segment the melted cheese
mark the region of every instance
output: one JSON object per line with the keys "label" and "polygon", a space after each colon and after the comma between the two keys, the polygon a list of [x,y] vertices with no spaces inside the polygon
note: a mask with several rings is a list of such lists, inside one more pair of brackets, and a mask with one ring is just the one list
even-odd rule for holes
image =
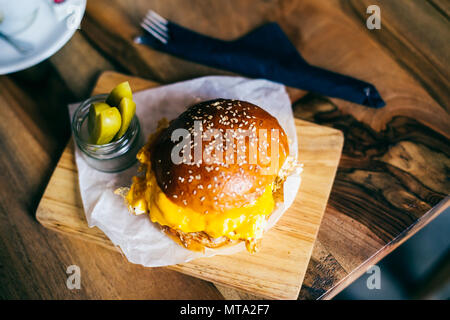
{"label": "melted cheese", "polygon": [[[147,171],[146,177],[134,177],[132,185],[126,197],[128,203],[132,212],[137,214],[148,213],[152,222],[156,222],[161,225],[180,230],[186,233],[193,232],[204,232],[214,238],[225,236],[233,240],[244,240],[257,239],[261,238],[265,227],[267,217],[271,214],[274,208],[274,201],[272,193],[272,187],[268,186],[262,196],[253,203],[239,208],[235,208],[223,213],[216,213],[212,212],[206,214],[197,212],[187,207],[180,206],[172,202],[159,187],[150,166],[146,163]],[[141,155],[139,161],[144,162],[150,161],[148,155]]]}

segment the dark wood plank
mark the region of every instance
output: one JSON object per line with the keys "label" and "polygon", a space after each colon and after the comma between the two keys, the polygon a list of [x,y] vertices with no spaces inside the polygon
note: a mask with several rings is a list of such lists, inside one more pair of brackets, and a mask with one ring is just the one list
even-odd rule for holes
{"label": "dark wood plank", "polygon": [[372,4],[377,4],[381,7],[382,29],[373,31],[367,30],[367,33],[376,38],[391,54],[403,66],[409,71],[446,110],[450,112],[450,93],[448,89],[450,85],[450,70],[449,66],[450,56],[449,46],[450,40],[449,1],[402,0],[394,1],[351,0],[343,3],[348,6],[348,12],[352,12],[358,21],[364,22],[368,16],[365,12],[365,8]]}
{"label": "dark wood plank", "polygon": [[[346,139],[343,154],[325,215],[320,228],[318,238],[300,296],[302,298],[331,298],[363,273],[368,266],[376,263],[439,214],[430,210],[442,200],[444,208],[449,206],[449,199],[443,200],[450,190],[449,181],[439,167],[450,167],[448,143],[447,139],[412,119],[404,117],[393,119],[383,131],[377,132],[348,115],[344,114],[327,99],[310,94],[299,101],[295,116],[343,130]],[[432,179],[429,172],[435,172]]]}
{"label": "dark wood plank", "polygon": [[114,70],[117,68],[91,45],[84,35],[82,30],[75,33],[72,39],[58,52],[49,59],[51,64],[55,65],[59,74],[63,80],[77,99],[81,100],[90,94],[97,78],[103,70]]}
{"label": "dark wood plank", "polygon": [[428,0],[429,3],[434,7],[443,15],[448,18],[450,18],[450,4],[448,1],[444,0]]}
{"label": "dark wood plank", "polygon": [[[263,1],[252,3],[237,1],[231,1],[225,6],[217,2],[206,7],[202,1],[192,1],[188,5],[182,1],[176,0],[157,2],[153,6],[145,2],[99,0],[88,4],[87,10],[82,29],[88,38],[104,51],[107,56],[131,73],[163,83],[178,81],[208,74],[229,74],[228,72],[207,67],[177,58],[134,43],[133,38],[143,31],[138,27],[143,14],[150,8],[156,10],[164,16],[192,29],[224,39],[232,39],[267,21],[273,20],[278,21],[290,38],[307,60],[314,64],[370,81],[378,87],[385,98],[390,100],[389,108],[374,111],[341,101],[337,104],[344,112],[354,114],[358,120],[368,124],[375,130],[381,130],[392,117],[414,113],[419,120],[448,137],[449,114],[439,106],[412,76],[402,68],[394,58],[368,34],[364,21],[356,21],[353,16],[349,17],[348,7],[339,1],[292,1],[281,4]],[[186,14],[184,6],[189,6],[191,14]],[[293,100],[298,99],[301,95],[293,96]],[[249,15],[250,10],[257,13]]]}
{"label": "dark wood plank", "polygon": [[[35,211],[50,175],[68,138],[69,131],[63,127],[68,123],[66,107],[67,99],[74,96],[63,84],[62,78],[48,65],[41,65],[34,69],[11,76],[0,76],[0,179],[0,267],[2,276],[0,278],[0,299],[222,299],[221,295],[212,284],[172,271],[159,268],[149,269],[128,263],[122,256],[111,251],[83,241],[75,240],[57,234],[42,227],[35,219]],[[66,286],[67,275],[66,268],[73,263],[81,268],[81,290],[69,290]]]}

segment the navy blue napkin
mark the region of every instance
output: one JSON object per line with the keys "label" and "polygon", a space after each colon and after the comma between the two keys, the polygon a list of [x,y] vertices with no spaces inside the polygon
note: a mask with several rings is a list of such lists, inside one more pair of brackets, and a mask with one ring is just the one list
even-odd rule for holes
{"label": "navy blue napkin", "polygon": [[284,84],[288,86],[318,93],[326,96],[339,98],[370,107],[375,108],[383,107],[385,103],[376,89],[372,84],[344,75],[311,65],[306,62],[281,29],[276,23],[270,23],[262,26],[234,41],[224,41],[196,33],[174,23],[168,22],[169,39],[166,45],[147,33],[137,38],[136,42],[148,45],[153,48],[188,60],[255,78],[263,78]]}

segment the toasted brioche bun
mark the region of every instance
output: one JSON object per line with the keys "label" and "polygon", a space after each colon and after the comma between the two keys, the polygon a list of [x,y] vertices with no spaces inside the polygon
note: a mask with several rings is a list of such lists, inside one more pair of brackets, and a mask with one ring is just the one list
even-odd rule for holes
{"label": "toasted brioche bun", "polygon": [[[233,100],[218,99],[200,103],[190,107],[170,124],[158,137],[151,147],[151,163],[158,185],[168,198],[176,204],[202,213],[214,212],[218,213],[244,206],[253,202],[262,195],[266,187],[274,182],[278,172],[289,154],[289,148],[287,136],[277,119],[261,108],[248,102]],[[258,156],[257,163],[250,161],[249,150],[256,147],[248,137],[235,140],[234,163],[230,163],[230,157],[226,158],[228,145],[223,138],[222,161],[218,164],[212,159],[211,144],[215,139],[203,141],[201,151],[202,158],[200,163],[195,162],[193,150],[190,164],[183,163],[177,164],[172,161],[171,154],[175,145],[180,141],[171,141],[172,133],[179,128],[193,132],[195,120],[202,122],[203,131],[210,128],[219,130],[223,137],[228,128],[237,132],[241,130],[256,130],[259,135],[260,129],[267,129],[266,149],[269,153],[274,142],[278,144],[278,157],[275,170],[266,171],[273,163]],[[238,149],[247,157],[238,159]],[[277,129],[277,136],[271,133],[273,129]],[[258,143],[256,148],[262,147]]]}

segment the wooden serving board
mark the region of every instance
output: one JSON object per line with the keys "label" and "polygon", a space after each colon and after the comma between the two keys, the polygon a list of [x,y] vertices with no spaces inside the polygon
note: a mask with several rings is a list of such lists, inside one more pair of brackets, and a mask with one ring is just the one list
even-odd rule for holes
{"label": "wooden serving board", "polygon": [[[343,135],[339,130],[317,125],[306,121],[295,119],[299,144],[299,159],[304,165],[300,190],[293,204],[274,227],[265,234],[260,252],[252,255],[246,252],[231,255],[197,259],[188,263],[170,266],[168,268],[222,285],[241,290],[257,296],[276,299],[296,299],[299,293],[334,179],[343,146]],[[79,192],[77,170],[74,158],[74,144],[71,138],[60,159],[39,204],[36,215],[37,220],[45,227],[116,250],[117,249],[99,228],[89,228],[86,221]],[[134,92],[159,85],[154,82],[113,72],[105,72],[99,78],[92,94],[106,93],[118,83],[125,80],[129,81]]]}

